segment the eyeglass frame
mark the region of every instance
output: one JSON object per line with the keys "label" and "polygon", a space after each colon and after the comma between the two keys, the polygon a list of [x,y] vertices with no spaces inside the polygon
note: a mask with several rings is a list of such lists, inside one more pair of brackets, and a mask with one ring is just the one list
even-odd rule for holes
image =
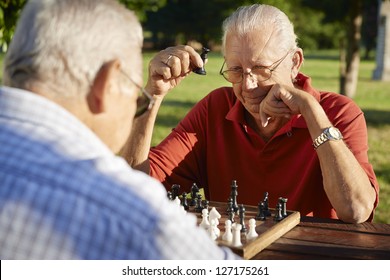
{"label": "eyeglass frame", "polygon": [[[270,74],[268,78],[263,80],[255,80],[258,82],[263,82],[268,80],[272,77],[273,71],[277,70],[276,69],[293,50],[289,50],[284,56],[273,63],[269,66],[263,66],[259,65],[257,66],[253,66],[249,72],[244,72],[243,70],[239,71],[235,70],[229,70],[229,69],[222,71],[226,63],[226,59],[225,59],[219,72],[219,74],[223,76],[225,80],[233,84],[237,84],[241,83],[244,79],[244,74],[249,75],[253,78],[252,70],[257,68],[258,69],[266,69],[270,71]],[[237,72],[241,72],[241,80],[238,82],[232,82],[227,79],[224,74],[224,73],[229,71],[239,73]]]}
{"label": "eyeglass frame", "polygon": [[[137,83],[126,73],[121,69],[121,73],[136,86],[139,91],[141,91],[142,95],[139,95],[137,99],[137,108],[135,113],[134,118],[138,118],[152,108],[155,102],[154,98],[152,96],[145,88],[141,86]],[[142,108],[139,104],[142,98],[146,98],[148,101],[148,103],[145,107],[143,104]]]}

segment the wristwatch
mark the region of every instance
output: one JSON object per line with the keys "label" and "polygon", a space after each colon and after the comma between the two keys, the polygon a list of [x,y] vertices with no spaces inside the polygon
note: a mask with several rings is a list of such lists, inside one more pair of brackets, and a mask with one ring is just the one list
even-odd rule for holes
{"label": "wristwatch", "polygon": [[343,139],[343,137],[340,131],[336,127],[332,126],[323,130],[323,131],[313,142],[314,149],[316,149],[321,145],[326,142],[330,140],[339,140]]}

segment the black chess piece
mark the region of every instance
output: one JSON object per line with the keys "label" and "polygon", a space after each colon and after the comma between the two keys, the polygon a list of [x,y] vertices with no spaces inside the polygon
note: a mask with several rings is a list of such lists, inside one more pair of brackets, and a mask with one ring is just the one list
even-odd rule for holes
{"label": "black chess piece", "polygon": [[194,184],[191,187],[191,195],[190,206],[196,206],[196,199],[199,192],[199,188],[196,183],[192,183]]}
{"label": "black chess piece", "polygon": [[[211,49],[209,49],[205,47],[202,48],[202,53],[200,55],[204,63],[205,63],[206,58],[207,60],[207,55],[210,50]],[[193,69],[193,72],[200,75],[206,75],[206,71],[204,67],[205,66]]]}
{"label": "black chess piece", "polygon": [[281,203],[277,203],[275,210],[275,214],[274,219],[275,221],[279,221],[283,220],[282,210],[282,206]]}
{"label": "black chess piece", "polygon": [[269,194],[270,193],[266,192],[264,194],[263,204],[264,202],[264,214],[267,216],[271,216],[271,213],[269,209],[269,197],[268,199]]}
{"label": "black chess piece", "polygon": [[173,200],[172,196],[173,198],[172,193],[171,191],[167,191],[167,196],[169,200]]}
{"label": "black chess piece", "polygon": [[243,204],[242,203],[239,207],[239,213],[240,223],[242,227],[241,230],[241,232],[246,232],[247,230],[246,226],[245,225],[245,208]]}
{"label": "black chess piece", "polygon": [[174,199],[179,196],[179,193],[180,185],[176,184],[173,184],[171,188],[172,196],[172,200],[176,200]]}
{"label": "black chess piece", "polygon": [[202,200],[202,208],[204,209],[208,209],[209,207],[209,201],[207,200]]}
{"label": "black chess piece", "polygon": [[233,207],[233,201],[232,197],[229,197],[228,200],[226,211],[226,213],[230,213],[229,212]]}
{"label": "black chess piece", "polygon": [[181,206],[182,205],[186,211],[190,208],[189,207],[187,200],[187,194],[188,193],[184,192],[182,194]]}
{"label": "black chess piece", "polygon": [[202,204],[202,196],[199,194],[198,193],[196,200],[195,212],[200,213],[201,213],[203,209]]}
{"label": "black chess piece", "polygon": [[283,217],[287,217],[288,213],[287,215],[287,207],[286,205],[288,200],[287,198],[279,197],[279,202],[282,206],[282,215]]}
{"label": "black chess piece", "polygon": [[233,224],[235,222],[234,217],[235,217],[235,213],[233,207],[229,208],[231,209],[227,209],[227,212],[228,218],[232,223]]}
{"label": "black chess piece", "polygon": [[237,190],[238,186],[236,180],[233,180],[231,184],[231,192],[230,197],[232,198],[233,206],[234,211],[237,212],[239,208],[237,202],[238,191]]}
{"label": "black chess piece", "polygon": [[258,210],[257,214],[255,218],[256,220],[260,220],[262,221],[266,220],[266,216],[264,212],[264,202],[260,201],[262,202],[259,202],[258,206]]}

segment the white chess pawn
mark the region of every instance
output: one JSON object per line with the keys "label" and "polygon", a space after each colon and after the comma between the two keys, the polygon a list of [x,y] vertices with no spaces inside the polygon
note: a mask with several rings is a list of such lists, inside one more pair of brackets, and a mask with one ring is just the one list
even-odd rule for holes
{"label": "white chess pawn", "polygon": [[222,240],[227,241],[225,242],[231,243],[233,238],[232,231],[232,222],[230,220],[226,220],[225,223],[225,231],[223,235],[222,236]]}
{"label": "white chess pawn", "polygon": [[237,247],[238,247],[242,246],[241,239],[241,231],[242,225],[240,224],[234,223],[232,226],[233,233],[232,246]]}
{"label": "white chess pawn", "polygon": [[181,204],[181,202],[179,197],[177,195],[174,200],[174,201],[179,207]]}
{"label": "white chess pawn", "polygon": [[203,209],[202,212],[202,220],[200,224],[198,225],[201,227],[207,230],[208,230],[210,226],[209,217],[208,209]]}
{"label": "white chess pawn", "polygon": [[218,237],[218,236],[215,231],[216,226],[215,221],[216,220],[210,220],[210,225],[208,229],[208,231],[209,235],[212,240],[216,240]]}
{"label": "white chess pawn", "polygon": [[174,203],[176,203],[180,208],[183,213],[187,213],[187,212],[184,207],[185,206],[181,205],[181,201],[179,197],[177,195],[175,199],[174,198]]}
{"label": "white chess pawn", "polygon": [[255,228],[256,228],[256,220],[252,218],[249,221],[249,229],[247,234],[246,237],[248,241],[255,239],[258,235]]}

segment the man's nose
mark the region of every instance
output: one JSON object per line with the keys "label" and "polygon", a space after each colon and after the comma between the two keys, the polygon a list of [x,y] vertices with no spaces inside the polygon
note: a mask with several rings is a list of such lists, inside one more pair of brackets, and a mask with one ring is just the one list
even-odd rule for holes
{"label": "man's nose", "polygon": [[244,90],[249,90],[253,89],[257,87],[257,79],[253,76],[251,72],[245,72],[247,73],[243,73],[243,77],[242,86]]}

